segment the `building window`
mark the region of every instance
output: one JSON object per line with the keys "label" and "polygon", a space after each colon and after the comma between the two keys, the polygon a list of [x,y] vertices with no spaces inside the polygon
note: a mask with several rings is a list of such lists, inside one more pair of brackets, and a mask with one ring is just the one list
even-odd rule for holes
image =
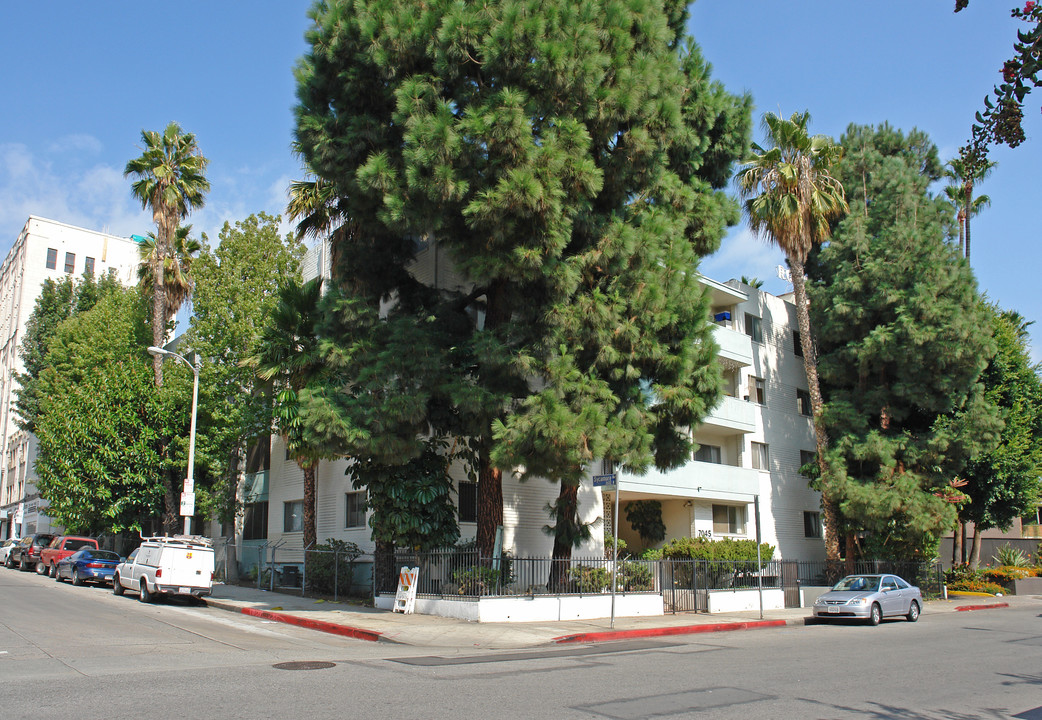
{"label": "building window", "polygon": [[477,521],[477,482],[461,481],[458,486],[458,521],[472,523]]}
{"label": "building window", "polygon": [[268,501],[249,503],[244,504],[243,537],[244,540],[258,540],[267,538],[268,516]]}
{"label": "building window", "polygon": [[746,312],[745,317],[745,334],[751,337],[754,342],[761,343],[763,342],[761,319]]}
{"label": "building window", "polygon": [[769,466],[768,445],[763,443],[755,442],[751,442],[751,446],[752,462],[753,468],[763,470],[769,470]]}
{"label": "building window", "polygon": [[91,257],[86,257],[85,260],[84,271],[85,273],[93,276],[95,269],[95,258]]}
{"label": "building window", "polygon": [[284,532],[302,532],[303,528],[303,500],[284,502]]}
{"label": "building window", "polygon": [[820,512],[806,511],[802,514],[804,515],[805,537],[810,538],[822,538],[822,529]]}
{"label": "building window", "polygon": [[346,494],[346,528],[358,528],[365,527],[366,522],[365,503],[365,492],[352,492]]}
{"label": "building window", "polygon": [[796,389],[797,407],[799,413],[806,416],[812,416],[811,399],[808,390]]}
{"label": "building window", "polygon": [[57,253],[57,249],[53,248],[48,248],[46,258],[46,268],[52,270],[56,269]]}
{"label": "building window", "polygon": [[748,396],[746,399],[765,406],[765,380],[761,378],[750,376],[748,382]]}
{"label": "building window", "polygon": [[746,534],[745,523],[745,507],[725,505],[718,505],[714,504],[712,507],[713,513],[713,531],[714,535],[728,534],[735,535],[742,535]]}
{"label": "building window", "polygon": [[704,462],[719,464],[722,462],[721,447],[717,446],[702,444],[694,454],[694,460]]}
{"label": "building window", "polygon": [[803,352],[801,339],[801,335],[799,331],[792,331],[794,354],[798,357],[803,357]]}
{"label": "building window", "polygon": [[65,259],[64,272],[70,274],[74,272],[75,262],[75,254],[70,252],[66,252]]}
{"label": "building window", "polygon": [[803,467],[816,462],[816,453],[813,451],[804,450],[800,450],[800,471]]}
{"label": "building window", "polygon": [[610,460],[606,460],[602,459],[601,464],[601,474],[607,475],[614,474],[615,471],[614,466],[614,462]]}

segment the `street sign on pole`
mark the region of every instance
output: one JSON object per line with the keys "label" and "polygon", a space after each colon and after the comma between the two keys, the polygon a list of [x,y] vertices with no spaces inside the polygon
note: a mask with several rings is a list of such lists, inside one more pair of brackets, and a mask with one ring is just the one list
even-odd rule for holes
{"label": "street sign on pole", "polygon": [[601,487],[607,490],[613,489],[616,484],[616,478],[615,474],[606,474],[602,475],[593,475],[593,485],[596,487]]}
{"label": "street sign on pole", "polygon": [[195,512],[195,492],[182,492],[180,500],[180,515],[187,518],[194,516]]}

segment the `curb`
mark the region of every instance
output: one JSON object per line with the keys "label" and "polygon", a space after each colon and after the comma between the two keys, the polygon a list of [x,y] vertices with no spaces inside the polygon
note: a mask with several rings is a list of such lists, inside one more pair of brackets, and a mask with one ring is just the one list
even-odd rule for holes
{"label": "curb", "polygon": [[221,609],[236,612],[250,616],[342,636],[373,642],[397,642],[388,638],[384,637],[382,633],[340,624],[300,617],[292,614],[239,606],[218,601],[207,600],[207,605]]}
{"label": "curb", "polygon": [[764,620],[744,622],[704,624],[691,626],[650,628],[627,630],[581,633],[556,637],[550,640],[550,644],[562,644],[609,641],[635,638],[732,631],[787,626],[787,620]]}
{"label": "curb", "polygon": [[1002,603],[997,603],[959,606],[954,608],[955,611],[968,611],[983,610],[1003,608],[1008,608],[1009,604],[1004,602]]}

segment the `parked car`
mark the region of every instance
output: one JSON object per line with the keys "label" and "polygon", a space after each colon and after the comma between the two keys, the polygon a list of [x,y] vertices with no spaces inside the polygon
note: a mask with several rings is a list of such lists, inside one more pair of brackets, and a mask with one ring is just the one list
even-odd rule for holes
{"label": "parked car", "polygon": [[196,536],[149,537],[117,567],[113,579],[113,593],[120,596],[128,589],[137,591],[141,602],[151,602],[159,596],[187,596],[198,598],[211,594],[214,566],[214,553],[211,540]]}
{"label": "parked car", "polygon": [[13,546],[20,541],[16,538],[10,538],[0,543],[0,564],[7,565],[7,559]]}
{"label": "parked car", "polygon": [[98,549],[98,542],[95,538],[81,536],[63,535],[54,538],[40,553],[40,558],[36,565],[36,573],[54,577],[54,572],[57,565],[61,560],[84,548],[91,548]]}
{"label": "parked car", "polygon": [[69,579],[77,586],[90,582],[105,584],[112,582],[116,566],[124,560],[117,553],[93,548],[84,548],[60,560],[55,567],[54,576],[57,582]]}
{"label": "parked car", "polygon": [[41,551],[54,539],[54,535],[46,533],[34,533],[21,538],[18,544],[12,547],[9,553],[6,566],[11,568],[17,565],[21,570],[26,571],[34,567],[39,560]]}
{"label": "parked car", "polygon": [[852,575],[843,578],[828,592],[818,597],[813,608],[814,616],[821,619],[854,618],[867,620],[871,625],[878,625],[884,617],[905,616],[909,622],[915,622],[919,617],[922,606],[922,596],[919,588],[910,584],[896,575],[880,574]]}

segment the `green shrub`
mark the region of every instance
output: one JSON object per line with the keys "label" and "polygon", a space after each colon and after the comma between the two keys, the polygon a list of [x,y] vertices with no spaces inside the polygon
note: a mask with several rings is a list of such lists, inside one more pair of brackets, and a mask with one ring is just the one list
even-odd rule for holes
{"label": "green shrub", "polygon": [[478,596],[488,595],[499,588],[501,574],[499,570],[485,566],[474,566],[454,572],[452,578],[459,586],[459,595]]}
{"label": "green shrub", "polygon": [[621,581],[622,588],[626,591],[649,591],[654,589],[652,569],[643,563],[627,562],[620,567]]}
{"label": "green shrub", "polygon": [[1012,547],[1008,541],[1005,545],[998,548],[997,553],[992,559],[996,561],[1001,566],[1006,566],[1014,568],[1026,568],[1031,565],[1029,556],[1019,549]]}
{"label": "green shrub", "polygon": [[611,580],[611,571],[604,567],[578,566],[570,568],[569,575],[570,582],[576,586],[579,592],[588,593],[599,593],[609,589]]}
{"label": "green shrub", "polygon": [[1026,568],[1007,566],[993,568],[985,568],[982,574],[983,580],[1011,587],[1014,580],[1022,579],[1031,575],[1031,571]]}
{"label": "green shrub", "polygon": [[1008,592],[1003,586],[990,582],[982,580],[958,580],[947,584],[948,591],[956,591],[979,592],[988,593],[993,595],[998,594],[1004,594]]}
{"label": "green shrub", "polygon": [[357,544],[329,538],[324,544],[316,544],[313,551],[306,552],[306,581],[308,589],[317,593],[330,594],[349,594],[354,583],[355,560],[363,553]]}
{"label": "green shrub", "polygon": [[[716,561],[757,561],[757,545],[755,540],[739,540],[728,538],[712,540],[701,537],[695,538],[686,537],[675,539],[662,548],[662,558],[689,559]],[[761,559],[767,561],[772,559],[775,551],[774,546],[763,542],[760,547]]]}

